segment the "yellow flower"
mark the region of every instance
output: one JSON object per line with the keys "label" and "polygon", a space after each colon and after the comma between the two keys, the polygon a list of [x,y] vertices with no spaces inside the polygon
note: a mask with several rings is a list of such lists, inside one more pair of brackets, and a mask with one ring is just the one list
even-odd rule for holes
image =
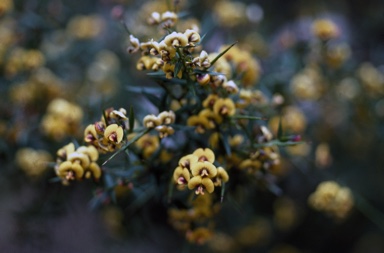
{"label": "yellow flower", "polygon": [[227,77],[225,75],[219,74],[220,75],[215,75],[211,76],[211,86],[215,87],[217,88],[221,86],[225,83],[227,82]]}
{"label": "yellow flower", "polygon": [[82,168],[87,168],[90,164],[90,159],[86,154],[82,153],[76,151],[68,155],[67,160],[73,163],[74,164],[76,163],[81,165]]}
{"label": "yellow flower", "polygon": [[210,129],[214,128],[217,125],[215,124],[220,124],[222,121],[222,117],[220,115],[216,114],[210,109],[206,108],[199,112],[199,117],[203,117],[207,118],[210,123]]}
{"label": "yellow flower", "polygon": [[319,19],[315,21],[314,21],[312,25],[312,31],[315,36],[323,40],[328,40],[337,37],[339,33],[338,27],[336,25],[332,20],[326,19]]}
{"label": "yellow flower", "polygon": [[215,155],[213,151],[211,149],[207,148],[203,149],[204,148],[199,148],[194,151],[193,154],[194,155],[198,157],[198,161],[201,162],[207,161],[211,163],[213,163],[215,160]]}
{"label": "yellow flower", "polygon": [[84,131],[84,141],[91,144],[95,142],[99,138],[94,124],[91,124],[87,126]]}
{"label": "yellow flower", "polygon": [[171,34],[167,35],[164,39],[165,44],[169,47],[180,47],[187,46],[188,44],[188,38],[185,34],[176,32],[172,32]]}
{"label": "yellow flower", "polygon": [[172,127],[168,126],[160,125],[155,128],[155,130],[159,132],[159,136],[160,138],[164,138],[170,135],[174,134],[174,129]]}
{"label": "yellow flower", "polygon": [[98,160],[99,156],[99,154],[97,150],[94,146],[90,145],[92,146],[81,146],[78,148],[77,148],[76,152],[82,153],[88,155],[89,158],[91,162],[96,162]]}
{"label": "yellow flower", "polygon": [[159,146],[159,140],[157,136],[153,135],[146,134],[137,141],[136,144],[137,147],[142,150],[143,156],[144,158],[148,158],[156,151]]}
{"label": "yellow flower", "polygon": [[204,117],[195,115],[193,115],[188,118],[187,123],[188,126],[194,126],[196,127],[195,131],[200,134],[206,133],[205,132],[206,129],[210,129],[210,123],[208,119]]}
{"label": "yellow flower", "polygon": [[70,161],[66,161],[62,163],[56,168],[56,171],[57,175],[63,179],[68,180],[72,180],[76,179],[79,180],[83,177],[84,171],[83,167],[78,163],[77,162],[73,163]]}
{"label": "yellow flower", "polygon": [[137,38],[132,35],[130,35],[129,39],[131,44],[132,45],[128,47],[127,52],[130,53],[134,53],[138,51],[140,47],[140,42]]}
{"label": "yellow flower", "polygon": [[150,115],[148,115],[144,117],[143,122],[144,127],[149,128],[155,128],[155,127],[160,125],[161,123],[160,119],[156,116],[152,114]]}
{"label": "yellow flower", "polygon": [[192,29],[187,29],[184,33],[188,39],[188,45],[191,46],[196,46],[194,45],[200,41],[200,36],[198,32]]}
{"label": "yellow flower", "polygon": [[202,178],[207,177],[212,178],[216,176],[217,172],[217,170],[215,166],[211,163],[207,161],[203,161],[205,162],[200,162],[194,163],[191,167],[191,171],[193,176],[201,176]]}
{"label": "yellow flower", "polygon": [[205,108],[213,108],[213,106],[215,103],[219,98],[219,96],[215,94],[211,94],[202,102],[204,103],[202,103]]}
{"label": "yellow flower", "polygon": [[227,92],[231,94],[235,94],[239,92],[238,86],[236,84],[233,80],[228,81],[223,83],[223,87]]}
{"label": "yellow flower", "polygon": [[190,173],[188,169],[187,168],[183,168],[179,166],[174,170],[173,176],[174,182],[178,184],[179,185],[187,185],[190,179]]}
{"label": "yellow flower", "polygon": [[178,15],[176,13],[168,11],[167,11],[163,13],[162,12],[161,18],[161,22],[162,22],[164,27],[173,27],[178,19]]}
{"label": "yellow flower", "polygon": [[244,136],[240,134],[237,134],[232,137],[229,137],[229,145],[232,147],[237,147],[241,145],[244,141]]}
{"label": "yellow flower", "polygon": [[105,130],[104,135],[104,139],[109,141],[110,143],[115,144],[115,145],[120,143],[122,140],[124,136],[124,132],[122,127],[117,125],[118,124],[110,124]]}
{"label": "yellow flower", "polygon": [[209,74],[205,73],[206,74],[198,74],[196,75],[196,79],[199,84],[203,86],[208,84],[210,81],[211,80],[211,76]]}
{"label": "yellow flower", "polygon": [[222,184],[222,182],[228,182],[229,178],[229,176],[226,170],[222,167],[218,167],[217,169],[217,173],[213,180],[215,186],[221,186]]}
{"label": "yellow flower", "polygon": [[195,189],[195,194],[199,195],[199,194],[203,195],[205,194],[204,190],[205,190],[209,193],[212,193],[214,190],[214,185],[211,179],[207,177],[202,178],[201,176],[195,176],[191,178],[188,183],[188,187],[190,190]]}
{"label": "yellow flower", "polygon": [[142,54],[144,55],[148,55],[149,54],[153,56],[155,56],[159,55],[160,51],[160,44],[152,39],[150,41],[146,42],[142,42],[140,45],[140,49],[142,50]]}
{"label": "yellow flower", "polygon": [[101,176],[101,170],[98,164],[94,162],[93,162],[86,168],[84,168],[84,177],[88,179],[92,176],[95,180],[98,180]]}
{"label": "yellow flower", "polygon": [[215,132],[211,134],[208,141],[209,145],[210,148],[215,149],[219,147],[220,135],[220,133],[219,132]]}
{"label": "yellow flower", "polygon": [[159,12],[152,12],[150,16],[147,21],[149,25],[156,25],[160,23],[161,21],[161,16]]}
{"label": "yellow flower", "polygon": [[181,158],[180,158],[179,162],[179,166],[181,166],[183,168],[188,168],[186,169],[190,170],[192,165],[198,162],[198,157],[192,154],[188,155],[187,155]]}
{"label": "yellow flower", "polygon": [[239,166],[239,169],[244,170],[245,170],[249,173],[252,174],[257,171],[261,169],[262,165],[261,161],[257,160],[245,159],[247,160],[242,161]]}
{"label": "yellow flower", "polygon": [[159,43],[159,46],[161,58],[164,62],[169,62],[175,57],[176,53],[176,49],[174,47],[170,46],[167,45],[164,40]]}
{"label": "yellow flower", "polygon": [[75,147],[73,143],[70,143],[66,145],[58,150],[56,154],[61,161],[63,161],[67,160],[68,155],[74,152],[75,152]]}
{"label": "yellow flower", "polygon": [[142,56],[138,61],[136,65],[137,70],[151,70],[155,64],[157,64],[159,59],[155,57],[149,56]]}
{"label": "yellow flower", "polygon": [[[163,70],[165,74],[167,79],[173,79],[171,78],[175,77],[175,73],[174,74],[175,69],[175,65],[168,63],[167,63],[163,65],[162,70]],[[182,71],[180,70],[176,75],[179,78],[183,77],[182,76]]]}
{"label": "yellow flower", "polygon": [[231,116],[235,114],[236,110],[235,105],[232,99],[228,98],[219,98],[215,103],[213,107],[213,111],[218,115],[225,116]]}
{"label": "yellow flower", "polygon": [[169,125],[169,124],[173,124],[175,121],[175,113],[172,111],[164,111],[160,113],[157,117],[159,118],[160,122],[160,124]]}

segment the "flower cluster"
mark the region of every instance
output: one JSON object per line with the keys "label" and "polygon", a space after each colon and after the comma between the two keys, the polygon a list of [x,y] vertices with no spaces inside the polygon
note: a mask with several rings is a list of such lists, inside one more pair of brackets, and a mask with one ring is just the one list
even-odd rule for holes
{"label": "flower cluster", "polygon": [[206,190],[209,194],[213,192],[215,186],[220,186],[229,180],[229,176],[223,167],[217,167],[213,164],[215,161],[215,156],[212,150],[208,148],[199,148],[192,153],[183,157],[179,160],[178,167],[174,170],[173,177],[174,181],[179,187],[179,189],[184,189],[186,185],[191,190],[195,189],[195,194],[200,195],[198,194],[204,195]]}
{"label": "flower cluster", "polygon": [[187,121],[187,125],[195,127],[195,131],[201,134],[208,130],[216,128],[216,127],[223,122],[223,118],[234,115],[236,111],[235,104],[231,98],[221,98],[215,94],[211,94],[202,102],[203,108],[197,115],[191,115]]}
{"label": "flower cluster", "polygon": [[123,107],[118,110],[114,110],[112,107],[108,109],[104,110],[104,113],[100,121],[94,123],[87,126],[84,131],[84,139],[85,143],[95,146],[99,152],[104,153],[108,152],[112,152],[121,147],[125,135],[124,131],[128,128],[128,119],[126,116],[126,111]]}
{"label": "flower cluster", "polygon": [[48,136],[52,138],[57,140],[61,140],[65,137],[71,135],[77,135],[80,124],[83,117],[83,112],[81,108],[77,105],[69,102],[63,99],[58,98],[51,101],[48,106],[47,111],[43,118],[41,123],[41,127],[44,133]]}
{"label": "flower cluster", "polygon": [[160,138],[163,138],[173,134],[174,133],[174,129],[170,126],[169,125],[174,123],[175,121],[175,113],[172,111],[164,111],[157,115],[157,116],[152,114],[148,115],[143,118],[143,123],[144,127],[149,128],[154,128],[159,134]]}
{"label": "flower cluster", "polygon": [[349,188],[340,186],[337,182],[333,181],[326,181],[318,184],[316,191],[309,196],[308,201],[309,205],[316,210],[323,212],[337,219],[341,220],[346,218],[350,212],[354,205],[354,201],[352,193]]}
{"label": "flower cluster", "polygon": [[61,179],[64,184],[68,184],[71,180],[80,180],[84,178],[88,179],[92,178],[97,181],[101,176],[101,170],[97,162],[99,157],[99,153],[94,146],[81,146],[76,149],[74,143],[70,143],[57,151],[57,158],[55,167],[55,171],[57,175]]}

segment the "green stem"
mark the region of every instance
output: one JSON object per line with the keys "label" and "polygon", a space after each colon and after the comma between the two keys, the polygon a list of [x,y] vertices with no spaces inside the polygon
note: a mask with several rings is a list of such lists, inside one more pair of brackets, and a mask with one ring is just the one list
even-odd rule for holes
{"label": "green stem", "polygon": [[259,120],[267,120],[266,118],[253,116],[247,115],[235,115],[231,116],[231,118],[236,119],[244,119]]}

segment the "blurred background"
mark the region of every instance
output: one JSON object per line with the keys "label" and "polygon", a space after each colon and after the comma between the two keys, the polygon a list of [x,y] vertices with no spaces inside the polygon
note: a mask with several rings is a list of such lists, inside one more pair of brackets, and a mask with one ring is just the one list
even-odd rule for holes
{"label": "blurred background", "polygon": [[[249,188],[251,200],[238,209],[231,201],[224,201],[222,210],[217,218],[219,232],[211,242],[203,246],[190,245],[170,224],[166,208],[161,200],[153,199],[141,207],[127,210],[107,199],[101,208],[92,208],[94,197],[100,193],[100,184],[87,181],[66,186],[54,181],[55,172],[45,166],[54,160],[56,150],[72,140],[81,140],[84,127],[99,118],[101,110],[112,106],[116,108],[133,106],[138,119],[157,110],[145,97],[132,92],[136,87],[155,87],[155,82],[136,70],[137,57],[127,54],[130,33],[145,40],[157,36],[156,31],[143,25],[152,11],[166,11],[167,1],[101,0],[0,0],[0,252],[272,252],[384,252],[384,126],[384,2],[379,0],[323,1],[219,1],[176,1],[186,23],[196,23],[205,36],[204,47],[206,51],[218,51],[218,45],[238,42],[238,46],[250,52],[260,62],[261,74],[255,86],[271,98],[276,93],[285,98],[280,113],[285,120],[286,131],[301,135],[304,144],[282,150],[285,166],[277,184],[283,193],[278,195]],[[349,189],[353,196],[353,207],[346,214],[339,212],[351,202],[343,203],[335,212],[320,210],[309,200],[319,184],[325,181],[333,181]],[[273,115],[266,115],[270,119],[269,124],[274,130]],[[243,224],[246,229],[238,230],[238,224]]]}

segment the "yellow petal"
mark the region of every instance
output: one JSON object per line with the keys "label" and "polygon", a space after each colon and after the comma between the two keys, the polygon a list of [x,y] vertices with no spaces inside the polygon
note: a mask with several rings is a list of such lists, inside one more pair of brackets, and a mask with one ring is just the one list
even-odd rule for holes
{"label": "yellow petal", "polygon": [[91,161],[94,162],[98,160],[99,154],[97,150],[94,146],[90,145],[91,146],[83,146],[79,147],[76,151],[80,153],[84,153],[84,154],[88,155]]}
{"label": "yellow petal", "polygon": [[78,152],[75,152],[68,155],[68,161],[71,161],[72,163],[76,163],[77,160],[79,162],[81,166],[85,168],[89,166],[90,162],[90,158],[86,154]]}
{"label": "yellow petal", "polygon": [[190,169],[193,164],[198,162],[198,157],[192,154],[188,155],[187,155],[183,157],[179,160],[179,166],[183,167],[184,168]]}
{"label": "yellow petal", "polygon": [[209,178],[203,178],[201,182],[203,186],[204,186],[208,193],[212,193],[214,190],[214,186],[213,181]]}
{"label": "yellow petal", "polygon": [[87,169],[87,171],[91,171],[92,174],[94,179],[97,180],[101,177],[101,170],[98,164],[94,162],[93,161]]}
{"label": "yellow petal", "polygon": [[188,188],[191,190],[199,186],[199,184],[200,186],[202,182],[202,178],[199,176],[195,176],[191,178],[188,183]]}

